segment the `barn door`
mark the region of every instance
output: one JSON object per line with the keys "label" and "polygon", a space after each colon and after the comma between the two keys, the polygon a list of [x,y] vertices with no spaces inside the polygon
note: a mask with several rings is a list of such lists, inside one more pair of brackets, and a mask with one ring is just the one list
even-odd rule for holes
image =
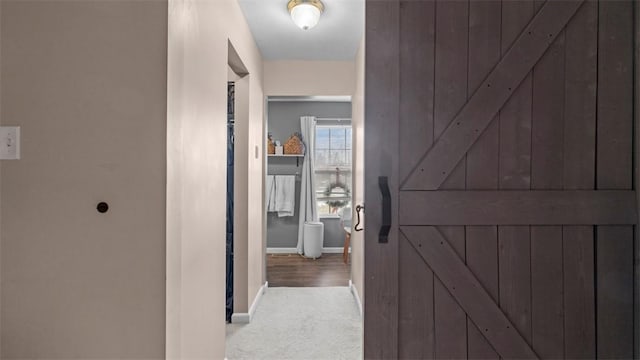
{"label": "barn door", "polygon": [[633,1],[537,1],[373,0],[366,3],[366,94],[365,197],[367,216],[365,252],[365,358],[632,358],[634,349],[633,295],[634,227],[637,217],[635,190],[633,184],[633,39]]}

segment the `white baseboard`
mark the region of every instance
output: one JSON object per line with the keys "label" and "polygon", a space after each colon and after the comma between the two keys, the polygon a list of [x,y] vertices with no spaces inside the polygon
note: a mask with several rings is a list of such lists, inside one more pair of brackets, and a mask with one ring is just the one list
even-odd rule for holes
{"label": "white baseboard", "polygon": [[353,284],[351,280],[349,280],[349,287],[356,301],[359,311],[361,318],[363,314],[363,309],[361,300],[357,289]]}
{"label": "white baseboard", "polygon": [[[342,247],[324,247],[322,251],[324,253],[336,254],[341,254],[344,252],[344,248]],[[349,253],[351,253],[351,248],[349,248]]]}
{"label": "white baseboard", "polygon": [[279,247],[275,248],[267,248],[267,251],[266,249],[267,254],[297,254],[297,248],[282,248]]}
{"label": "white baseboard", "polygon": [[268,282],[265,283],[258,291],[250,308],[248,313],[232,313],[231,323],[250,323],[252,319],[258,304],[261,298],[268,287]]}
{"label": "white baseboard", "polygon": [[[279,248],[267,248],[266,253],[269,254],[297,254],[297,248],[281,248],[277,247]],[[342,254],[345,248],[341,247],[325,247],[322,249],[322,253],[333,254]],[[351,248],[349,248],[349,253],[351,252]]]}

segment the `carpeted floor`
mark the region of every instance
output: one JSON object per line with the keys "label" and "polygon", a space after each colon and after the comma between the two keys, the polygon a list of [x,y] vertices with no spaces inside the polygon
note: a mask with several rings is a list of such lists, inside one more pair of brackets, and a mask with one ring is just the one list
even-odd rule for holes
{"label": "carpeted floor", "polygon": [[228,360],[248,359],[362,359],[362,322],[356,302],[348,287],[296,288],[268,288],[260,301],[250,324],[227,324],[226,356]]}

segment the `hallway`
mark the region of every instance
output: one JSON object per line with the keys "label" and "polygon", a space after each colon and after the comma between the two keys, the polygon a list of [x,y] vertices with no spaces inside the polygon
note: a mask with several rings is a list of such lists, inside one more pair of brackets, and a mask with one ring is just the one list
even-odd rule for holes
{"label": "hallway", "polygon": [[230,360],[245,359],[362,359],[362,322],[356,302],[348,287],[326,287],[322,288],[268,288],[258,306],[250,324],[227,324],[226,358]]}

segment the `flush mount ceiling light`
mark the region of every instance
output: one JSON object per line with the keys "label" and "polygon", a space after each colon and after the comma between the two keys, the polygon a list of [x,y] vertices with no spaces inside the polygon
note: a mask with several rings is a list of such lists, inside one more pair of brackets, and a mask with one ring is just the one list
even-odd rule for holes
{"label": "flush mount ceiling light", "polygon": [[310,29],[316,26],[324,9],[323,3],[319,0],[290,0],[287,6],[293,21],[297,26],[304,30]]}

